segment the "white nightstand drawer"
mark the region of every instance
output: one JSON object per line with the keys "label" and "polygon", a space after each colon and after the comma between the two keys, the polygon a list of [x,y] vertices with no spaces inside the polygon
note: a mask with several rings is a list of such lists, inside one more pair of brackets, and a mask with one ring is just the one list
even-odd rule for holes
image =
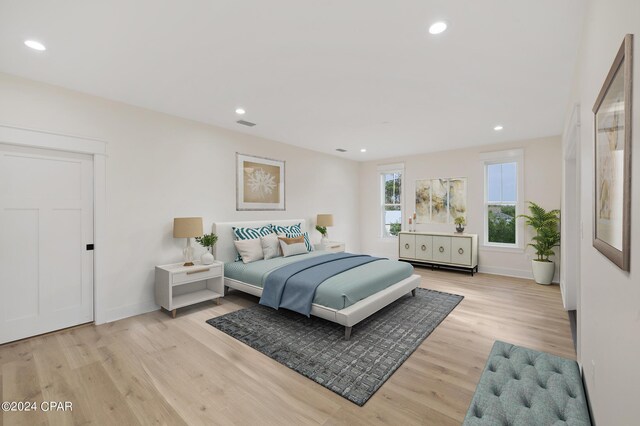
{"label": "white nightstand drawer", "polygon": [[172,284],[175,285],[187,282],[192,282],[200,280],[205,280],[210,278],[219,277],[221,274],[221,267],[215,264],[209,266],[201,265],[193,266],[194,269],[172,274]]}
{"label": "white nightstand drawer", "polygon": [[344,252],[345,250],[345,243],[341,242],[328,242],[322,246],[321,250],[322,250],[335,253]]}

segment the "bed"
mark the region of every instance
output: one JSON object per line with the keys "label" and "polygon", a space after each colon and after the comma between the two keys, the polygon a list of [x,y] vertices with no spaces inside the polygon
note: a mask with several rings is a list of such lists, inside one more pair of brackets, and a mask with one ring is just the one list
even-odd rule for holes
{"label": "bed", "polygon": [[[310,314],[345,326],[345,339],[349,340],[353,326],[361,321],[409,292],[414,293],[420,282],[420,276],[413,274],[413,267],[409,264],[385,259],[369,263],[341,273],[328,279],[318,286],[311,307]],[[256,228],[270,224],[284,226],[294,225],[300,223],[303,230],[307,229],[305,219],[291,220],[236,222],[214,223],[213,230],[219,237],[215,252],[216,259],[225,263],[225,291],[230,288],[261,297],[263,293],[263,283],[266,276],[281,267],[297,262],[327,254],[327,252],[315,251],[306,254],[285,258],[281,257],[244,264],[240,261],[236,262],[237,252],[234,245],[233,227],[247,227]]]}

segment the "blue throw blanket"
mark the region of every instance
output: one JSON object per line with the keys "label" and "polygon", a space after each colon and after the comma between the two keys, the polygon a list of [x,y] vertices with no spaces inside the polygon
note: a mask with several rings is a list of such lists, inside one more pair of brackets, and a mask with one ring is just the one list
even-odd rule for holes
{"label": "blue throw blanket", "polygon": [[310,316],[311,307],[317,287],[326,280],[336,275],[359,266],[382,259],[365,255],[359,255],[347,253],[335,253],[320,256],[283,266],[270,273],[266,278],[263,287],[263,292],[260,300],[260,304],[277,309],[281,307]]}

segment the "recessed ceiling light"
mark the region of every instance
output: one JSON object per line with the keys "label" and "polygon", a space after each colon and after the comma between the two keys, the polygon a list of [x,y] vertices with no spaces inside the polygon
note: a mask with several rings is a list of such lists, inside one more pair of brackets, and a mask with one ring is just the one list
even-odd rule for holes
{"label": "recessed ceiling light", "polygon": [[367,150],[364,148],[360,149],[361,154],[362,153],[365,153]]}
{"label": "recessed ceiling light", "polygon": [[243,115],[247,112],[242,108],[238,108],[235,110],[236,114],[241,115]]}
{"label": "recessed ceiling light", "polygon": [[23,43],[27,46],[35,50],[40,51],[45,51],[46,49],[46,47],[41,43],[37,41],[33,40],[27,40]]}
{"label": "recessed ceiling light", "polygon": [[432,34],[439,34],[443,32],[447,29],[447,24],[442,21],[438,21],[440,22],[436,22],[429,27],[429,33]]}
{"label": "recessed ceiling light", "polygon": [[496,131],[499,131],[503,130],[503,126],[502,125],[498,125],[494,127],[495,132]]}

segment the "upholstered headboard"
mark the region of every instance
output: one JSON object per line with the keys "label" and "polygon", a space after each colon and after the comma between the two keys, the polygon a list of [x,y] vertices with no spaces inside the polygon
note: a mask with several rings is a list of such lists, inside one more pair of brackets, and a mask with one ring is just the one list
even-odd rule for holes
{"label": "upholstered headboard", "polygon": [[215,259],[224,262],[231,262],[235,261],[237,253],[234,243],[233,231],[232,227],[249,227],[253,228],[263,226],[270,224],[286,226],[300,223],[302,231],[306,233],[306,221],[303,219],[293,219],[289,220],[273,220],[257,221],[213,223],[213,231],[218,237],[218,241],[215,247]]}

